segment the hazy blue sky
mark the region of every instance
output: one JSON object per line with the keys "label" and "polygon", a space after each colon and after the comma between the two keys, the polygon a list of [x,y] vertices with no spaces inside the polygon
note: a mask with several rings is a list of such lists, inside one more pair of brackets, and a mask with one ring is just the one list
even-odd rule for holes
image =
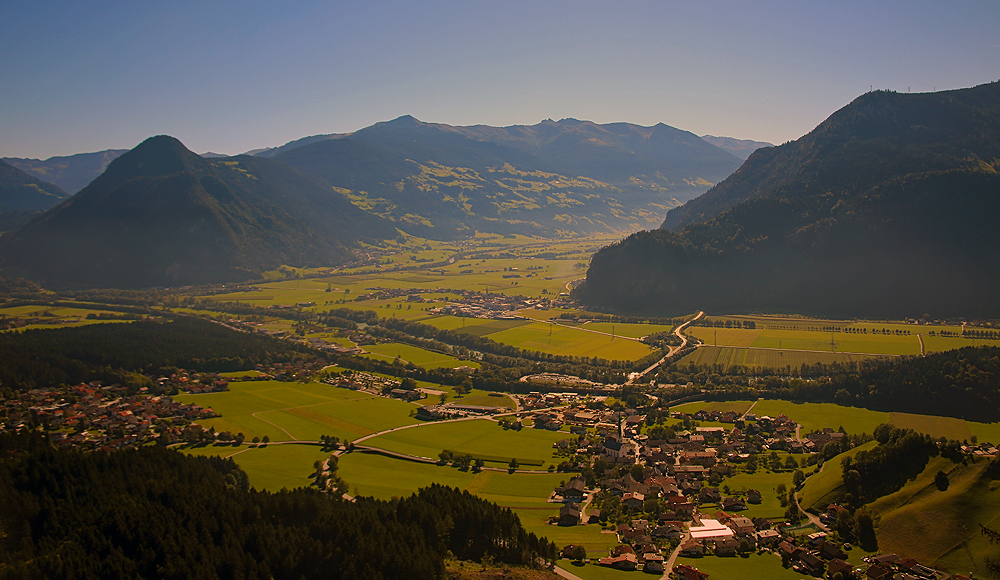
{"label": "hazy blue sky", "polygon": [[600,122],[664,123],[692,132],[780,142],[796,139],[870,87],[922,91],[971,86],[1000,79],[1000,1],[813,1],[763,2],[710,0],[629,2],[545,1],[298,2],[201,0],[194,2],[6,0],[0,26],[0,156],[45,157],[112,148],[130,148],[153,134],[171,134],[194,150],[234,154],[318,133],[346,132],[408,113],[428,122],[501,125],[532,124],[546,118],[572,117]]}

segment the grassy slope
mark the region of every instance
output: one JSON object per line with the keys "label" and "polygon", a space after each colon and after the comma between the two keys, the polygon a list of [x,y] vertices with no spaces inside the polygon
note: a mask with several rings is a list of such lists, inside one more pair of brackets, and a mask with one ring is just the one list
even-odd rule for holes
{"label": "grassy slope", "polygon": [[841,466],[842,460],[847,457],[852,457],[860,451],[874,448],[878,443],[873,441],[841,454],[826,462],[825,467],[822,471],[808,478],[799,494],[800,505],[805,509],[814,508],[823,511],[830,503],[834,503],[840,500],[844,493]]}
{"label": "grassy slope", "polygon": [[[982,478],[982,472],[987,464],[984,460],[966,465],[957,464],[938,456],[932,459],[924,471],[900,490],[871,504],[872,512],[881,519],[876,530],[881,550],[900,553],[945,568],[954,573],[974,572],[977,576],[986,575],[983,558],[990,555],[996,556],[998,551],[981,536],[978,523],[995,527],[1000,517],[1000,495],[996,483]],[[934,483],[934,476],[940,470],[948,474],[950,485],[946,491],[939,491]]]}

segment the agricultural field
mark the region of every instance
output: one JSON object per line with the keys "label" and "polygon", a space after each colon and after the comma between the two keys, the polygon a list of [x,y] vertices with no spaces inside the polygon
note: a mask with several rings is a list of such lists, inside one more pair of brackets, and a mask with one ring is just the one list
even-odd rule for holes
{"label": "agricultural field", "polygon": [[690,558],[678,557],[676,563],[692,566],[707,574],[712,578],[727,579],[733,578],[757,580],[785,579],[794,580],[801,580],[804,575],[789,568],[783,568],[781,558],[775,554],[765,553],[763,554],[752,554],[747,557],[725,557],[707,556],[700,558]]}
{"label": "agricultural field", "polygon": [[513,458],[517,458],[523,469],[545,469],[551,464],[560,462],[552,457],[552,443],[566,437],[565,433],[526,428],[520,431],[504,430],[495,422],[485,419],[474,419],[465,421],[433,423],[419,428],[387,433],[365,441],[365,445],[376,447],[399,453],[435,459],[442,450],[447,449],[456,453],[468,454],[485,459],[489,467],[503,467]]}
{"label": "agricultural field", "polygon": [[581,329],[541,323],[533,323],[494,333],[488,336],[493,340],[524,349],[562,355],[586,357],[597,357],[612,360],[637,360],[655,352],[650,347],[636,340],[610,336]]}
{"label": "agricultural field", "polygon": [[365,347],[366,352],[373,353],[367,356],[376,356],[384,359],[393,360],[398,357],[405,363],[409,362],[424,368],[455,368],[463,366],[474,368],[480,368],[480,363],[473,361],[466,361],[444,354],[405,344],[393,343],[384,343],[386,344],[370,345]]}
{"label": "agricultural field", "polygon": [[16,330],[35,329],[41,329],[82,326],[92,324],[130,322],[119,318],[114,319],[104,318],[87,318],[88,314],[95,317],[104,316],[122,317],[126,314],[106,310],[42,305],[23,305],[4,308],[0,308],[0,321],[7,320],[13,320],[36,321],[19,328]]}
{"label": "agricultural field", "polygon": [[251,486],[258,490],[279,491],[284,488],[290,489],[311,485],[314,461],[325,459],[329,454],[323,451],[319,445],[301,444],[271,444],[255,448],[249,445],[236,446],[232,445],[182,446],[176,448],[181,452],[189,455],[230,457],[247,473]]}
{"label": "agricultural field", "polygon": [[738,365],[754,367],[779,368],[791,367],[798,368],[805,364],[825,363],[846,363],[874,357],[871,355],[863,355],[834,352],[813,352],[793,350],[788,350],[749,348],[743,347],[703,346],[682,358],[679,364],[720,365],[725,369]]}
{"label": "agricultural field", "polygon": [[303,384],[271,381],[230,382],[229,392],[177,395],[176,400],[212,408],[220,417],[198,421],[205,426],[210,426],[216,430],[244,434],[247,439],[267,436],[273,441],[302,440],[316,440],[322,435],[332,435],[348,441],[385,429],[418,422],[409,415],[417,407],[413,404],[343,389],[320,383]]}
{"label": "agricultural field", "polygon": [[888,422],[888,413],[873,411],[866,409],[842,406],[831,403],[800,403],[778,400],[759,400],[753,410],[758,417],[765,415],[773,417],[783,413],[801,425],[801,431],[803,436],[807,433],[829,427],[835,430],[842,426],[849,433],[872,433],[879,424]]}

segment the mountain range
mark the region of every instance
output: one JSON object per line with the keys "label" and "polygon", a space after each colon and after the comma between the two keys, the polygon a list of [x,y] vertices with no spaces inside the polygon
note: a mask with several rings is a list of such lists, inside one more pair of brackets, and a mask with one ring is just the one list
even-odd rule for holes
{"label": "mountain range", "polygon": [[577,296],[592,307],[626,311],[646,310],[787,311],[843,316],[1000,315],[1000,182],[1000,82],[965,89],[917,94],[877,91],[863,94],[797,141],[755,151],[736,172],[704,194],[669,212],[661,229],[637,233],[596,253]]}
{"label": "mountain range", "polygon": [[739,159],[690,133],[661,124],[651,127],[620,123],[603,125],[570,119],[547,121],[531,126],[492,127],[483,125],[467,127],[425,123],[407,115],[348,134],[313,136],[258,153],[324,179],[363,208],[396,222],[400,228],[415,235],[443,239],[480,231],[550,235],[599,231],[632,231],[658,223],[664,211],[701,192],[739,167]]}
{"label": "mountain range", "polygon": [[0,237],[0,260],[5,272],[54,285],[140,287],[243,280],[280,265],[335,265],[348,260],[359,241],[377,241],[398,235],[392,224],[357,207],[322,181],[276,161],[246,156],[206,159],[191,152],[173,137],[159,136],[148,140],[112,161],[104,172],[84,189],[12,233]]}
{"label": "mountain range", "polygon": [[113,160],[128,150],[124,149],[112,149],[98,152],[53,157],[43,160],[27,158],[4,158],[3,161],[35,177],[40,180],[54,184],[69,194],[74,194],[81,190],[102,173]]}
{"label": "mountain range", "polygon": [[[606,231],[626,232],[658,224],[666,210],[701,192],[736,169],[739,159],[693,134],[661,124],[649,128],[625,123],[603,125],[570,119],[513,127],[459,127],[421,122],[408,115],[347,134],[306,137],[280,147],[241,156],[195,155],[173,137],[155,137],[120,155],[114,151],[45,160],[14,160],[40,173],[62,179],[94,171],[107,161],[107,168],[78,193],[0,239],[0,263],[4,272],[56,285],[140,287],[249,279],[277,265],[335,265],[348,260],[359,242],[391,239],[403,232],[435,239],[451,239],[481,232],[553,235]],[[19,224],[34,216],[18,214]]]}

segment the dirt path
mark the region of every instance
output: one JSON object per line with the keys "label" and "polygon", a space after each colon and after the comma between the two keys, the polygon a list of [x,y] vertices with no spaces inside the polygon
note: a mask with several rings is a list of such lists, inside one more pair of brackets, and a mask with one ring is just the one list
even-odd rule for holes
{"label": "dirt path", "polygon": [[920,334],[916,334],[920,345],[920,354],[922,357],[925,356],[925,348],[924,343]]}
{"label": "dirt path", "polygon": [[753,402],[753,403],[745,412],[740,418],[745,420],[746,416],[750,413],[757,403],[764,399],[758,397],[758,400]]}

